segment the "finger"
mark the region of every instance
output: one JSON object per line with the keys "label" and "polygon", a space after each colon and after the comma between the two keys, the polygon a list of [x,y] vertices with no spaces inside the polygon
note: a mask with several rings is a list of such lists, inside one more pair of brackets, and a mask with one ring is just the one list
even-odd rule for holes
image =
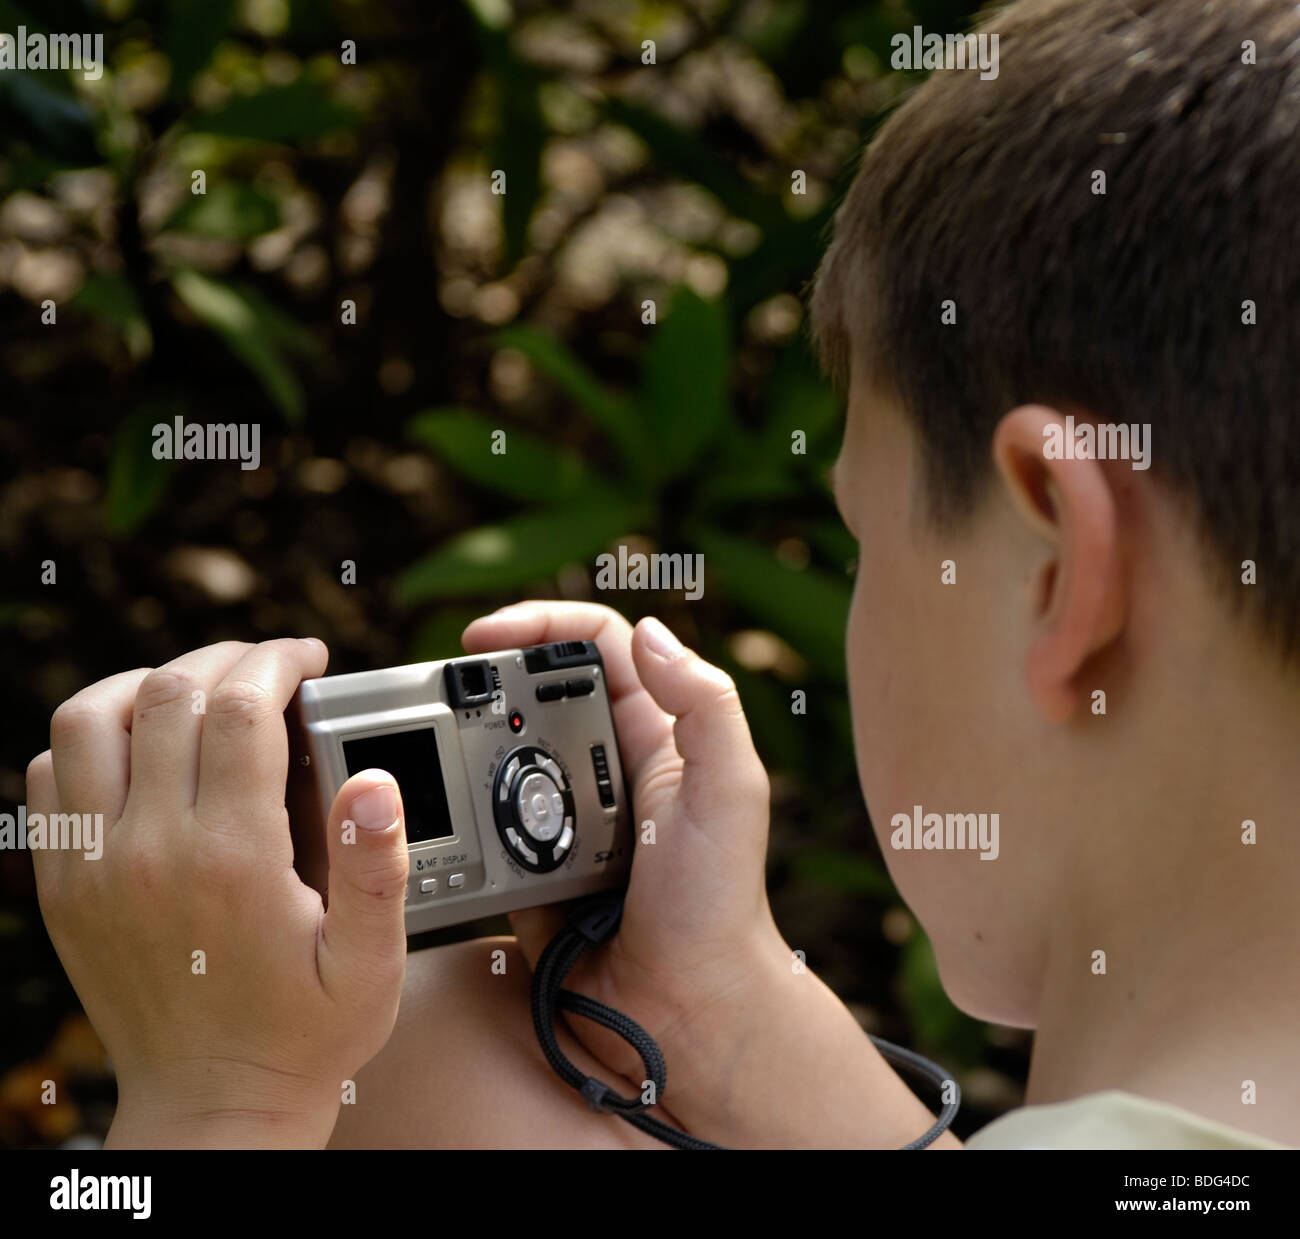
{"label": "finger", "polygon": [[203,717],[214,689],[250,647],[248,643],[229,641],[193,650],[151,671],[140,683],[134,704],[131,726],[130,769],[130,796],[135,806],[148,805],[161,817],[188,810],[196,800]]}
{"label": "finger", "polygon": [[639,691],[641,687],[634,668],[630,651],[632,625],[618,612],[603,605],[579,602],[523,602],[475,620],[463,631],[462,642],[467,652],[473,653],[566,640],[594,640],[600,648],[611,699]]}
{"label": "finger", "polygon": [[[33,814],[41,814],[48,820],[49,816],[62,812],[51,751],[47,750],[32,760],[26,771],[26,805],[29,822]],[[31,853],[39,900],[43,916],[47,916],[69,853],[54,849],[32,849]]]}
{"label": "finger", "polygon": [[474,620],[466,629],[461,640],[469,654],[554,641],[594,639],[602,656],[620,750],[628,778],[635,784],[641,773],[672,744],[671,718],[659,709],[640,681],[631,654],[632,625],[619,613],[603,605],[575,602],[525,602]]}
{"label": "finger", "polygon": [[210,693],[203,722],[195,816],[200,823],[222,829],[265,830],[280,828],[288,770],[288,742],[284,712],[302,680],[322,675],[329,655],[323,643],[314,639],[282,639],[263,642],[248,649]]}
{"label": "finger", "polygon": [[633,635],[632,650],[638,674],[660,707],[675,718],[672,734],[682,761],[681,803],[687,814],[702,828],[713,820],[740,821],[751,815],[765,823],[769,809],[769,792],[766,774],[755,750],[735,685],[728,675],[687,648],[659,621],[648,617],[639,623]]}
{"label": "finger", "polygon": [[142,668],[105,678],[68,699],[54,713],[51,720],[51,769],[60,802],[71,811],[102,812],[109,826],[120,818],[127,799],[130,771],[132,713],[139,686],[151,670]]}
{"label": "finger", "polygon": [[338,997],[342,988],[391,984],[404,967],[406,943],[404,911],[409,865],[403,810],[398,785],[389,773],[372,768],[350,778],[336,795],[328,818],[327,841],[330,865],[327,910],[318,947],[318,966],[326,991]]}
{"label": "finger", "polygon": [[39,812],[43,814],[60,811],[60,802],[51,751],[46,749],[29,763],[26,773],[26,803],[29,812]]}

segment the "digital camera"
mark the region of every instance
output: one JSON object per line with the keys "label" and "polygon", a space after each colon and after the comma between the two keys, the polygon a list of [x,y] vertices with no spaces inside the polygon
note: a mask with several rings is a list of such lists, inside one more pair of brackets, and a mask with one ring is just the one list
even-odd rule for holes
{"label": "digital camera", "polygon": [[352,775],[371,767],[393,774],[401,790],[410,864],[405,909],[407,935],[510,911],[578,897],[626,885],[633,849],[631,817],[601,657],[594,641],[572,641],[303,681],[287,712],[291,754],[287,796],[297,869],[303,880],[326,896],[329,865],[325,832],[329,808],[339,788]]}

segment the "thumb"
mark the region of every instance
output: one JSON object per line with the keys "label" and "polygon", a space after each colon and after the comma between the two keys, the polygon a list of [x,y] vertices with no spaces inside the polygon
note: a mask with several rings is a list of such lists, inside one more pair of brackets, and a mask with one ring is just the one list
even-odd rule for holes
{"label": "thumb", "polygon": [[743,819],[766,821],[769,805],[769,787],[766,773],[755,750],[736,687],[730,676],[686,647],[659,621],[647,616],[634,629],[632,651],[637,674],[653,699],[667,713],[676,717],[673,732],[678,755],[683,759],[681,791],[684,807],[697,824],[707,830],[712,822],[733,822]]}
{"label": "thumb", "polygon": [[329,861],[328,908],[324,919],[320,955],[322,976],[328,988],[332,973],[346,984],[362,980],[390,980],[394,966],[400,977],[405,961],[404,903],[409,867],[404,818],[399,789],[391,774],[372,768],[352,776],[338,792],[331,808],[327,830]]}

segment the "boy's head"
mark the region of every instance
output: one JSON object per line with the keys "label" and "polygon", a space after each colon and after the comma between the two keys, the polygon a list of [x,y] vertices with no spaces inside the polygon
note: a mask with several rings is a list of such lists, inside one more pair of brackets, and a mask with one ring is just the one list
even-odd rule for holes
{"label": "boy's head", "polygon": [[[1011,1023],[1034,1023],[1049,942],[1067,918],[1103,917],[1102,903],[1139,904],[1152,874],[1190,848],[1202,873],[1216,844],[1197,836],[1196,812],[1227,814],[1232,842],[1251,798],[1222,786],[1236,727],[1257,716],[1298,724],[1287,663],[1300,647],[1300,296],[1300,6],[1289,0],[1025,0],[987,18],[980,29],[998,35],[1000,72],[936,71],[879,132],[845,201],[812,298],[813,329],[826,366],[850,392],[845,442],[835,473],[839,504],[862,549],[847,643],[860,776],[891,872],[932,936],[947,989],[971,1013]],[[986,814],[986,854],[998,813],[997,859],[971,848],[969,814]],[[944,817],[943,834],[925,830],[929,813]]]}

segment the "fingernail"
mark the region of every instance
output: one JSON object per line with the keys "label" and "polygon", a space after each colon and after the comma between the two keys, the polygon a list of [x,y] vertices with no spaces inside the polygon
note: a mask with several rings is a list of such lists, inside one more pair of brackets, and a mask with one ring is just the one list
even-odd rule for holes
{"label": "fingernail", "polygon": [[394,824],[397,818],[397,801],[396,790],[392,784],[382,784],[368,789],[354,798],[350,806],[350,815],[360,828],[371,831],[384,830]]}
{"label": "fingernail", "polygon": [[677,657],[683,650],[683,646],[666,626],[653,617],[648,617],[642,621],[646,646],[654,653],[664,658],[671,659]]}

